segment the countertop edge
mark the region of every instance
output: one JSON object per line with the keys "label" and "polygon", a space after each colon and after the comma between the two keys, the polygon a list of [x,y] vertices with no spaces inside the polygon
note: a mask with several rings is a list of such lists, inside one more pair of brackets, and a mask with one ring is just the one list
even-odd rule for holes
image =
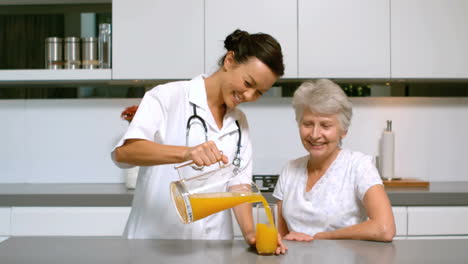
{"label": "countertop edge", "polygon": [[[124,184],[114,183],[116,184],[0,184],[0,207],[29,206],[131,206],[133,199],[133,191],[126,188]],[[468,206],[468,182],[464,183],[452,182],[454,183],[447,183],[433,184],[435,188],[429,189],[417,189],[413,190],[393,189],[386,189],[387,193],[391,202],[392,206]],[[272,192],[264,192],[263,194],[269,203],[275,203],[276,199],[272,196]]]}

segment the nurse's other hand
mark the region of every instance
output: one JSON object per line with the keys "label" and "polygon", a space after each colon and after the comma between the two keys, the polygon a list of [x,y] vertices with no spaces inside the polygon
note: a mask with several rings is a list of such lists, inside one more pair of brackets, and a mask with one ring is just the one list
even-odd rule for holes
{"label": "nurse's other hand", "polygon": [[303,233],[295,232],[291,232],[284,236],[285,241],[286,240],[301,241],[310,241],[314,240],[314,237]]}
{"label": "nurse's other hand", "polygon": [[228,162],[228,158],[220,152],[216,145],[213,141],[209,141],[193,147],[189,147],[184,156],[185,160],[192,160],[198,166],[208,166],[221,161],[225,164],[229,163]]}
{"label": "nurse's other hand", "polygon": [[[278,241],[277,248],[275,251],[275,253],[276,255],[285,254],[288,249],[288,247],[284,244],[283,243],[280,235],[278,233]],[[252,233],[245,236],[245,240],[251,247],[255,247],[256,242],[256,238],[255,233]]]}
{"label": "nurse's other hand", "polygon": [[288,249],[288,247],[284,244],[283,243],[280,235],[278,233],[278,246],[275,252],[276,255],[283,254],[285,254]]}
{"label": "nurse's other hand", "polygon": [[256,241],[255,232],[253,232],[248,234],[244,237],[244,238],[247,244],[251,245],[249,246],[255,247]]}

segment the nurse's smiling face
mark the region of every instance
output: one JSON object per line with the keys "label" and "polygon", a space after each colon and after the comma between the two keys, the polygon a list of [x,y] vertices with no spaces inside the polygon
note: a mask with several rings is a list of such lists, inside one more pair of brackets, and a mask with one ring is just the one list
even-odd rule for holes
{"label": "nurse's smiling face", "polygon": [[240,64],[236,63],[231,52],[229,52],[226,56],[224,63],[223,71],[225,71],[225,76],[222,88],[222,95],[227,108],[234,108],[239,104],[245,102],[251,102],[255,101],[264,93],[268,91],[278,78],[264,63],[255,57],[251,57],[247,62]]}

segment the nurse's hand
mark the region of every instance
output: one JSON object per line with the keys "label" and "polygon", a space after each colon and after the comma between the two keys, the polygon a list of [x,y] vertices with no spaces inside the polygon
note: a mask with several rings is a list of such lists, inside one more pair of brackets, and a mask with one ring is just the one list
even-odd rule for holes
{"label": "nurse's hand", "polygon": [[[285,254],[288,249],[288,247],[284,244],[283,243],[280,235],[278,233],[277,248],[275,251],[275,253],[276,255]],[[251,247],[255,247],[256,241],[255,233],[253,233],[245,236],[245,240]]]}
{"label": "nurse's hand", "polygon": [[283,243],[280,235],[278,233],[278,246],[275,253],[277,255],[281,254],[285,254],[288,249],[288,247],[284,244]]}
{"label": "nurse's hand", "polygon": [[209,141],[193,147],[188,147],[184,157],[186,161],[191,160],[198,166],[208,166],[221,161],[225,164],[229,163],[227,156],[223,155],[219,150],[216,145],[213,141]]}
{"label": "nurse's hand", "polygon": [[284,236],[285,241],[286,240],[301,241],[310,241],[314,240],[314,237],[303,233],[297,232],[291,232]]}

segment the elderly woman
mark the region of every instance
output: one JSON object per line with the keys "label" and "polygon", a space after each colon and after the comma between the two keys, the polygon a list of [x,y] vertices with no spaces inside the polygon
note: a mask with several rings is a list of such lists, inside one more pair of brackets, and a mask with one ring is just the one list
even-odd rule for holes
{"label": "elderly woman", "polygon": [[358,240],[391,241],[395,234],[395,225],[391,206],[378,172],[372,161],[372,157],[361,153],[341,148],[342,139],[346,136],[352,116],[352,105],[346,95],[338,85],[329,80],[323,79],[303,83],[294,94],[293,102],[301,140],[308,155],[289,161],[282,171],[273,195],[278,201],[278,229],[281,236],[286,240],[309,241],[315,239],[354,239]]}

